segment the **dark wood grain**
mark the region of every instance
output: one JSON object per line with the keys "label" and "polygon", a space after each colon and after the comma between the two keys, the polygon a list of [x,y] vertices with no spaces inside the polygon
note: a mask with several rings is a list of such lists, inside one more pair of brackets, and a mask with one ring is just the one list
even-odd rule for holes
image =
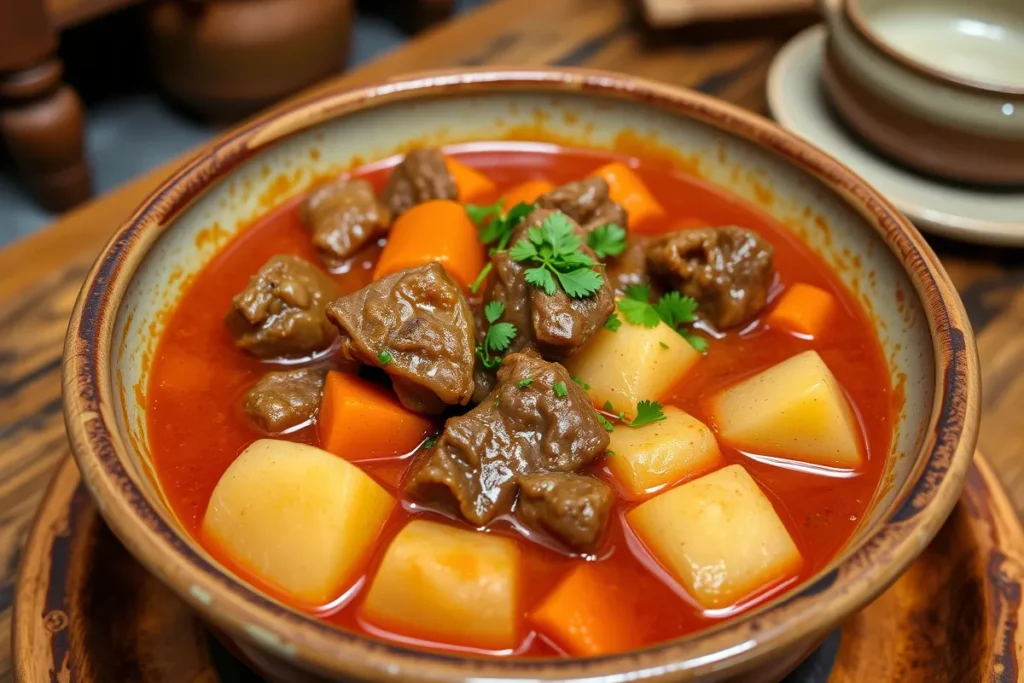
{"label": "dark wood grain", "polygon": [[[11,681],[8,639],[14,575],[24,537],[50,476],[66,450],[59,395],[60,356],[66,323],[83,275],[114,229],[169,172],[185,160],[183,156],[72,212],[45,230],[0,252],[0,373],[0,683]],[[618,70],[702,90],[761,113],[765,111],[765,76],[772,57],[800,23],[787,22],[737,28],[715,27],[712,33],[658,34],[644,29],[631,4],[615,0],[497,0],[474,13],[430,31],[403,48],[347,75],[313,89],[362,84],[412,71],[463,65],[582,65]],[[1024,444],[1020,438],[1017,411],[1024,397],[1024,258],[1014,251],[980,249],[938,240],[935,246],[965,299],[979,337],[985,384],[985,414],[980,444],[1019,511],[1024,509]],[[757,35],[770,27],[771,35]]]}

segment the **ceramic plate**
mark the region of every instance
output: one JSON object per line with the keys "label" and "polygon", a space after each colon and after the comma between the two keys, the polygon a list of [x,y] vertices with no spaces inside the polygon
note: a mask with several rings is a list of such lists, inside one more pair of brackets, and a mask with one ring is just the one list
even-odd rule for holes
{"label": "ceramic plate", "polygon": [[782,49],[772,64],[768,81],[768,101],[773,115],[780,124],[831,154],[880,190],[922,230],[960,240],[993,245],[1024,246],[1024,189],[994,189],[963,186],[916,174],[864,147],[862,142],[839,122],[825,98],[820,78],[826,35],[824,26],[816,26],[801,33]]}

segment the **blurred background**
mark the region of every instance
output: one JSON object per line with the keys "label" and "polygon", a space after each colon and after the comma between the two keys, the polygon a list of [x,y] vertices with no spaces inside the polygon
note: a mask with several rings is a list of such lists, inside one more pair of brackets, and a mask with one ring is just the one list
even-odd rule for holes
{"label": "blurred background", "polygon": [[[24,82],[0,81],[0,98],[15,101],[38,80],[42,89],[53,89],[47,81],[63,64],[63,80],[71,90],[61,87],[52,108],[29,113],[37,117],[59,116],[84,121],[85,158],[91,170],[91,196],[97,196],[203,142],[233,122],[307,86],[391,50],[418,32],[488,1],[479,0],[268,0],[0,0],[0,73],[25,60],[41,40],[56,40],[58,61],[47,59],[24,70]],[[10,144],[0,147],[0,247],[43,226],[85,197],[79,180],[69,178],[58,187],[40,190],[14,163]],[[34,26],[34,9],[45,11],[47,37],[18,25]],[[16,135],[33,136],[32,122],[11,119],[2,122],[17,129]],[[77,114],[76,91],[84,107],[84,117]]]}

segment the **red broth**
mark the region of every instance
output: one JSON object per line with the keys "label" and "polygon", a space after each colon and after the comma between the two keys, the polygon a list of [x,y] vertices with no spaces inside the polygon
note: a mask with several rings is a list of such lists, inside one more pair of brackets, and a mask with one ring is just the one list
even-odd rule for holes
{"label": "red broth", "polygon": [[[625,526],[622,516],[634,505],[620,499],[597,559],[609,593],[624,615],[641,615],[635,636],[640,647],[698,631],[751,608],[823,569],[849,540],[879,485],[892,433],[892,390],[881,347],[864,313],[823,261],[757,208],[693,177],[641,159],[637,171],[671,217],[656,228],[668,230],[674,218],[697,217],[712,225],[735,224],[758,231],[774,245],[777,275],[782,285],[804,282],[829,291],[843,304],[825,335],[810,341],[770,329],[760,321],[713,341],[708,354],[686,375],[685,382],[660,400],[685,410],[716,429],[706,401],[720,389],[807,349],[817,350],[843,386],[859,420],[867,458],[861,470],[827,474],[812,468],[790,468],[720,444],[727,464],[741,463],[767,493],[804,557],[802,573],[727,610],[706,612],[654,563]],[[342,628],[416,646],[455,651],[468,648],[384,632],[360,619],[360,606],[369,580],[392,538],[411,518],[422,517],[458,524],[405,504],[392,515],[363,574],[330,605],[301,605],[246,573],[200,536],[200,526],[207,503],[220,476],[245,447],[262,436],[241,412],[239,399],[268,368],[268,364],[235,348],[223,321],[232,297],[264,262],[277,253],[290,253],[318,262],[298,217],[298,198],[258,219],[199,273],[173,313],[155,354],[148,389],[148,423],[154,466],[172,508],[186,528],[224,564],[265,591]],[[558,184],[578,179],[617,156],[608,153],[512,143],[468,145],[453,155],[488,174],[502,191],[528,179],[544,178]],[[526,616],[579,559],[573,559],[519,536],[510,524],[498,523],[495,531],[518,539],[524,560],[521,586],[522,640],[515,650],[488,654],[508,656],[556,656],[564,653],[543,635],[530,632]],[[409,459],[405,457],[358,464],[395,495]],[[336,280],[346,293],[367,284],[379,247],[372,247]],[[389,167],[381,163],[358,173],[381,188]],[[308,427],[284,437],[318,445],[316,428]],[[595,473],[610,479],[598,462]]]}

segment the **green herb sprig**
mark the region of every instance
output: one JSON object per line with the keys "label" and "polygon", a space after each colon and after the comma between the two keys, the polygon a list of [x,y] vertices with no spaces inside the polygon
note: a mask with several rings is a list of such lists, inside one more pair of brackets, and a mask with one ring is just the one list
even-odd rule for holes
{"label": "green herb sprig", "polygon": [[484,308],[484,315],[490,325],[482,343],[476,346],[476,353],[484,367],[488,369],[496,369],[501,363],[503,358],[491,354],[499,353],[508,349],[512,340],[517,336],[517,329],[514,324],[507,322],[496,322],[505,314],[505,306],[499,301],[491,301]]}
{"label": "green herb sprig", "polygon": [[[632,428],[637,428],[666,420],[662,405],[656,401],[642,400],[637,403],[636,417],[632,421],[626,422],[624,411],[615,412],[611,402],[607,400],[603,406],[604,411],[616,417],[618,421]],[[600,413],[597,413],[598,419],[606,431],[613,432],[615,425],[609,419]]]}
{"label": "green herb sprig", "polygon": [[529,229],[526,236],[509,249],[509,255],[515,262],[530,262],[537,265],[526,269],[525,276],[527,282],[542,289],[549,295],[555,295],[560,284],[567,295],[573,298],[583,298],[595,294],[601,287],[604,281],[603,275],[593,269],[597,264],[590,256],[579,251],[582,240],[574,231],[569,218],[562,213],[554,212],[547,216],[539,227]]}
{"label": "green herb sprig", "polygon": [[605,259],[611,256],[619,256],[627,247],[626,230],[616,224],[607,224],[596,228],[587,236],[587,244],[595,253],[599,259]]}
{"label": "green herb sprig", "polygon": [[[669,292],[660,298],[657,302],[651,303],[651,288],[647,285],[631,285],[625,289],[625,297],[618,301],[618,309],[630,324],[653,328],[657,326],[660,322],[664,322],[689,342],[694,349],[702,353],[707,351],[708,343],[706,339],[691,332],[686,326],[695,321],[695,313],[698,306],[697,301],[691,297],[685,296],[676,291]],[[617,324],[614,328],[608,327],[613,331],[619,328]]]}
{"label": "green herb sprig", "polygon": [[[506,212],[503,212],[504,197],[491,205],[481,206],[470,204],[466,205],[467,216],[480,228],[479,239],[485,245],[495,245],[491,248],[490,253],[506,249],[513,233],[522,220],[536,209],[538,205],[519,202]],[[477,293],[493,266],[489,261],[481,271],[469,288],[472,293]]]}

